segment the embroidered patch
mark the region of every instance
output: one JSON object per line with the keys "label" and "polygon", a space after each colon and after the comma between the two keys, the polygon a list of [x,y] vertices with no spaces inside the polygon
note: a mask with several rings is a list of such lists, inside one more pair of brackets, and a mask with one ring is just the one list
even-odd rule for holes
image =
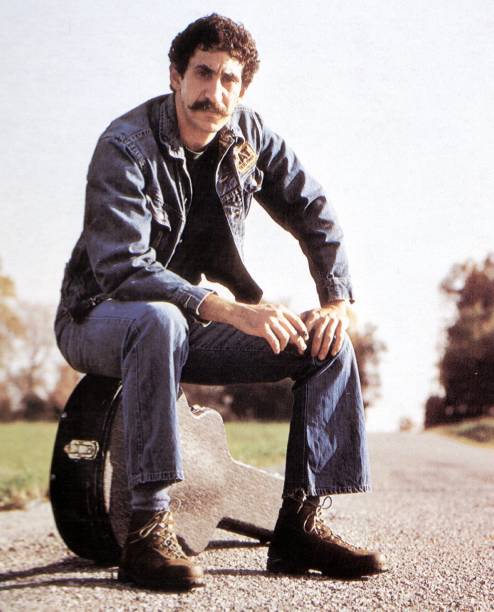
{"label": "embroidered patch", "polygon": [[240,174],[243,174],[250,170],[254,167],[257,160],[257,156],[254,150],[248,142],[244,142],[241,146],[235,148],[234,151],[235,166]]}

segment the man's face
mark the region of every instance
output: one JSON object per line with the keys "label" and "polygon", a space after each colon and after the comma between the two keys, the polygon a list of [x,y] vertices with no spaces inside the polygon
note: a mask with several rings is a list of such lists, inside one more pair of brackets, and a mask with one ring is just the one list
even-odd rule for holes
{"label": "man's face", "polygon": [[243,93],[242,82],[242,65],[226,52],[210,50],[206,51],[198,48],[190,59],[185,73],[182,77],[172,65],[171,70],[171,82],[174,89],[180,133],[182,139],[190,148],[205,146],[228,121]]}

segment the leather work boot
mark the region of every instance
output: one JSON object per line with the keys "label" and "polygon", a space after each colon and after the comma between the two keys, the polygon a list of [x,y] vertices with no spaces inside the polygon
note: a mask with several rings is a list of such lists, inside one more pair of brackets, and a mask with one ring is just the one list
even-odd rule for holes
{"label": "leather work boot", "polygon": [[173,530],[173,517],[171,511],[166,510],[161,512],[136,511],[132,513],[129,531],[123,550],[118,575],[118,579],[123,582],[133,582],[140,586],[148,588],[168,590],[184,590],[203,585],[203,571],[201,567],[193,563],[184,553]]}
{"label": "leather work boot", "polygon": [[385,557],[380,553],[358,548],[346,542],[332,531],[322,520],[322,507],[307,500],[303,502],[295,499],[291,499],[281,508],[268,551],[267,570],[275,573],[304,574],[311,570],[318,570],[324,575],[332,577],[353,578],[386,571]]}

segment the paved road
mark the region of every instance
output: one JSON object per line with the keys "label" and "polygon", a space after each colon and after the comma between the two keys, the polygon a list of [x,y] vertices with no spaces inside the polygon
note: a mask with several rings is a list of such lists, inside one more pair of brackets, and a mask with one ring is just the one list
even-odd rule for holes
{"label": "paved road", "polygon": [[0,610],[195,610],[322,610],[326,611],[359,610],[494,610],[494,452],[469,446],[428,433],[424,434],[372,434],[370,439],[374,473],[374,492],[370,494],[337,496],[328,515],[334,529],[352,542],[381,549],[390,560],[391,572],[363,580],[349,581],[326,579],[316,575],[300,578],[272,576],[264,572],[266,549],[218,530],[214,546],[199,556],[207,572],[207,587],[185,594],[163,594],[126,587],[116,582],[114,569],[100,568],[69,553],[57,535],[47,503],[40,503],[23,512],[0,513]]}

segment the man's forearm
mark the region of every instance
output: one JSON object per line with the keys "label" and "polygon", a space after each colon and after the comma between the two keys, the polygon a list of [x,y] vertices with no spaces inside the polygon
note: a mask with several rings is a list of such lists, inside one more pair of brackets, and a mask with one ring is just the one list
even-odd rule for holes
{"label": "man's forearm", "polygon": [[236,323],[241,315],[244,304],[233,302],[217,295],[218,294],[211,293],[203,300],[198,309],[199,315],[203,320],[224,323],[237,327]]}

